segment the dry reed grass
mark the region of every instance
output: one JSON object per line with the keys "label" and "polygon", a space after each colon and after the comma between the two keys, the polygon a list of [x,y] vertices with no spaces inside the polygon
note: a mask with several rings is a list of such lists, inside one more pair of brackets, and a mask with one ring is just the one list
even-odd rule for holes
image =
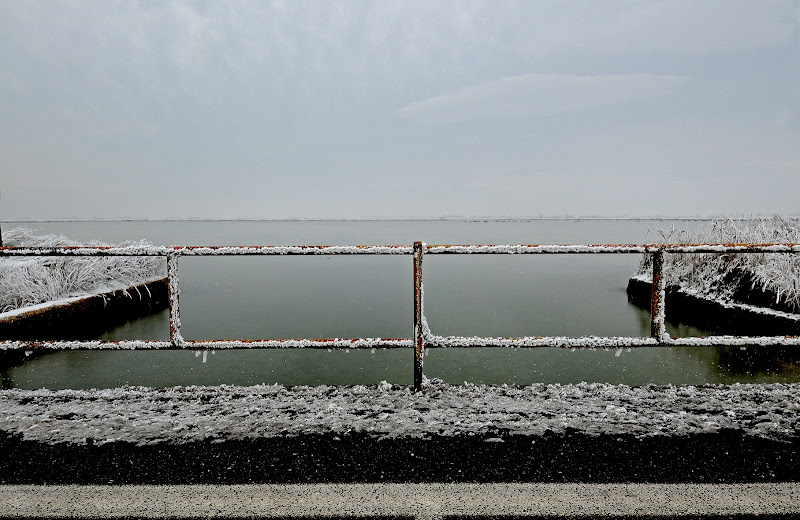
{"label": "dry reed grass", "polygon": [[[781,305],[795,311],[800,310],[800,255],[780,253],[708,254],[687,254],[665,254],[665,274],[668,285],[723,301],[742,301],[741,295],[758,289],[773,297],[775,305]],[[716,219],[708,226],[695,232],[675,229],[657,231],[660,242],[684,244],[711,243],[800,243],[800,220],[779,216],[774,217],[736,220],[730,219]],[[652,273],[651,256],[645,254],[637,274]]]}
{"label": "dry reed grass", "polygon": [[[122,289],[153,279],[165,276],[164,259],[151,257],[19,257],[0,259],[0,312],[84,294],[95,294],[112,290]],[[81,243],[60,235],[36,235],[35,231],[22,226],[3,233],[4,245],[8,247],[52,247],[85,245],[96,246],[111,245],[95,241]],[[126,242],[119,245],[141,245],[143,242]]]}

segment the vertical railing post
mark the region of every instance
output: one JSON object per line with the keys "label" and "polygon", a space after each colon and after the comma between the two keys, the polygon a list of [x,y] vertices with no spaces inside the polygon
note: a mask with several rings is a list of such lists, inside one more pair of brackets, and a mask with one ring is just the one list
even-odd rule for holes
{"label": "vertical railing post", "polygon": [[179,255],[176,253],[167,254],[168,297],[170,336],[170,341],[173,347],[179,347],[183,344],[184,340],[181,334],[181,327],[179,303],[179,299],[180,289],[178,271],[178,259]]}
{"label": "vertical railing post", "polygon": [[665,325],[665,291],[666,281],[663,272],[663,251],[657,251],[652,253],[653,275],[651,287],[651,337],[655,339],[660,343],[664,342],[666,334]]}
{"label": "vertical railing post", "polygon": [[418,241],[413,244],[413,265],[414,287],[414,314],[413,314],[414,326],[414,390],[417,391],[421,389],[423,380],[423,351],[424,347],[423,326],[423,296],[422,275],[423,243]]}

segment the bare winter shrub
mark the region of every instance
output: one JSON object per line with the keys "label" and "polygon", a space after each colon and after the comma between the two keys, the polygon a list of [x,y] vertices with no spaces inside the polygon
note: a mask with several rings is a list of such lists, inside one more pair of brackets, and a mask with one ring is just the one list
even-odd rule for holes
{"label": "bare winter shrub", "polygon": [[[800,255],[781,253],[701,254],[665,254],[665,274],[668,286],[676,286],[686,291],[728,302],[743,299],[740,295],[757,290],[770,296],[775,302],[795,311],[800,310]],[[714,243],[738,244],[747,243],[800,243],[800,220],[776,216],[768,219],[753,219],[743,220],[721,219],[715,220],[706,228],[693,233],[688,231],[675,229],[658,231],[661,242],[683,244]],[[637,275],[652,274],[651,256],[646,254],[640,265]]]}
{"label": "bare winter shrub", "polygon": [[[150,257],[20,257],[0,259],[0,312],[83,294],[92,294],[125,288],[165,276],[164,259]],[[86,245],[93,246],[106,246],[111,245],[96,241],[81,243],[60,235],[35,235],[33,230],[22,227],[3,232],[4,245],[8,247],[53,247]],[[119,245],[145,245],[141,242],[126,242]]]}

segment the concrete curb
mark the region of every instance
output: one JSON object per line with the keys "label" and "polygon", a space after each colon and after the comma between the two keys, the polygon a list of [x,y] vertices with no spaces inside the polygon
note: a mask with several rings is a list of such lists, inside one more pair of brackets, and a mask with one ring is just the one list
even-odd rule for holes
{"label": "concrete curb", "polygon": [[727,485],[708,484],[366,484],[129,486],[0,486],[0,518],[86,518],[291,517],[399,517],[432,518],[473,516],[592,517],[656,517],[661,518],[695,516],[778,517],[800,514],[800,483]]}

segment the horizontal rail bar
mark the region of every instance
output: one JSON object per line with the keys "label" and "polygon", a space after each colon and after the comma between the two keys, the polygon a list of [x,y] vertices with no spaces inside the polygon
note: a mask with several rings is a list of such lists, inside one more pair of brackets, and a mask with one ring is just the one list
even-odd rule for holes
{"label": "horizontal rail bar", "polygon": [[375,254],[380,255],[411,254],[413,250],[412,246],[394,245],[358,245],[348,246],[344,245],[284,246],[141,246],[136,245],[123,247],[105,246],[79,246],[44,248],[22,247],[10,247],[0,248],[0,255],[15,256],[170,256],[174,255],[185,256],[202,256],[273,255],[278,256],[287,255],[344,255]]}
{"label": "horizontal rail bar", "polygon": [[610,253],[653,253],[657,252],[678,253],[795,253],[800,252],[800,244],[771,244],[611,244],[561,245],[557,244],[543,245],[427,245],[426,254],[587,254]]}
{"label": "horizontal rail bar", "polygon": [[[113,341],[0,341],[0,351],[21,350],[212,350],[302,348],[321,349],[414,348],[414,389],[420,389],[423,383],[422,358],[426,348],[451,347],[507,347],[524,348],[553,347],[579,349],[691,346],[698,347],[738,346],[800,346],[800,336],[753,337],[723,336],[680,338],[670,338],[664,330],[663,278],[660,267],[664,253],[800,253],[800,244],[673,244],[499,245],[431,245],[416,241],[413,246],[393,245],[225,246],[74,246],[50,248],[0,247],[0,257],[75,256],[166,256],[169,278],[170,341],[147,341],[135,340]],[[185,340],[180,333],[178,264],[179,256],[296,255],[361,255],[366,254],[385,255],[414,254],[414,337],[409,339],[363,338],[220,340]],[[424,254],[601,254],[606,253],[652,254],[654,266],[653,288],[660,290],[653,298],[653,310],[651,314],[651,337],[606,337],[594,336],[572,337],[484,337],[436,336],[425,330],[422,298],[422,258]]]}
{"label": "horizontal rail bar", "polygon": [[661,341],[655,338],[645,337],[602,337],[596,336],[574,337],[519,337],[515,338],[487,337],[434,336],[426,339],[425,348],[502,347],[531,348],[548,347],[585,349],[689,346],[706,347],[733,346],[800,346],[800,336],[719,336],[676,338],[665,338]]}
{"label": "horizontal rail bar", "polygon": [[315,349],[342,349],[407,348],[412,346],[412,340],[403,338],[334,338],[332,339],[266,339],[244,340],[185,340],[179,345],[166,341],[126,340],[115,341],[93,340],[86,341],[70,340],[39,341],[35,340],[12,340],[0,341],[0,351],[23,350],[226,350],[300,348]]}
{"label": "horizontal rail bar", "polygon": [[707,337],[695,337],[673,338],[669,339],[666,343],[667,346],[697,346],[701,347],[710,346],[800,346],[800,336],[709,336]]}
{"label": "horizontal rail bar", "polygon": [[485,337],[435,336],[426,339],[425,346],[434,348],[441,347],[445,348],[462,347],[511,347],[526,348],[549,347],[576,348],[600,348],[658,346],[658,342],[652,338],[646,337],[598,337],[594,336],[580,337]]}
{"label": "horizontal rail bar", "polygon": [[[0,247],[0,256],[162,256],[177,255],[181,256],[296,255],[358,255],[367,254],[384,255],[413,254],[413,247],[402,245],[324,245],[302,246],[134,246],[121,247],[107,246],[76,246],[45,248],[21,247]],[[425,254],[557,254],[644,253],[664,252],[669,253],[800,253],[800,244],[791,243],[787,244],[764,243],[760,244],[610,244],[562,245],[558,244],[542,245],[423,245]]]}
{"label": "horizontal rail bar", "polygon": [[[361,338],[345,339],[329,339],[205,340],[187,340],[178,347],[169,341],[124,340],[120,341],[46,341],[24,340],[0,341],[0,351],[27,350],[228,350],[295,348],[345,350],[343,349],[408,348],[415,345],[412,339]],[[600,337],[596,336],[576,337],[519,337],[515,338],[485,337],[434,336],[425,339],[424,348],[456,348],[501,347],[530,348],[550,347],[584,349],[613,348],[664,347],[776,346],[800,346],[800,336],[722,336],[671,338],[662,342],[650,337]]]}

